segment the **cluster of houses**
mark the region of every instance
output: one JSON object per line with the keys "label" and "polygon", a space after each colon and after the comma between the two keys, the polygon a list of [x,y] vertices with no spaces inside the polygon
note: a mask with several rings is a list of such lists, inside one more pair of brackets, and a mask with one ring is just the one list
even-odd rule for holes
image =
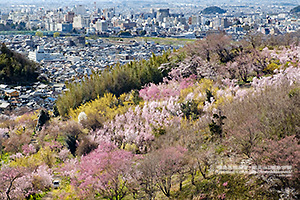
{"label": "cluster of houses", "polygon": [[0,84],[0,109],[1,113],[5,113],[7,111],[17,110],[21,108],[26,108],[30,110],[35,110],[40,108],[44,108],[48,110],[52,110],[55,101],[57,97],[62,91],[66,89],[65,84],[54,84],[48,85],[38,82],[31,85],[21,86],[11,86],[3,84]]}
{"label": "cluster of houses", "polygon": [[168,45],[160,44],[150,41],[130,39],[114,39],[104,38],[94,39],[77,36],[75,37],[44,37],[24,35],[6,35],[1,38],[8,48],[22,54],[40,65],[41,77],[51,84],[36,83],[29,86],[16,86],[0,85],[0,111],[4,112],[8,110],[15,110],[20,108],[37,109],[41,108],[52,109],[56,98],[65,90],[65,82],[80,81],[82,77],[91,75],[93,71],[103,70],[108,66],[112,66],[118,63],[123,64],[136,60],[147,59],[152,56],[152,53],[159,55],[169,49],[178,49],[181,45]]}
{"label": "cluster of houses", "polygon": [[120,39],[104,38],[94,39],[77,36],[71,37],[43,37],[23,35],[17,35],[13,36],[7,35],[2,38],[7,47],[26,56],[33,61],[40,64],[42,74],[49,82],[56,83],[63,83],[67,81],[72,81],[75,79],[79,79],[85,75],[89,76],[94,71],[104,70],[108,66],[112,66],[118,63],[122,65],[134,60],[149,59],[153,54],[158,55],[169,49],[177,49],[182,46],[175,44],[158,44],[152,41],[138,40],[133,38],[129,39]]}

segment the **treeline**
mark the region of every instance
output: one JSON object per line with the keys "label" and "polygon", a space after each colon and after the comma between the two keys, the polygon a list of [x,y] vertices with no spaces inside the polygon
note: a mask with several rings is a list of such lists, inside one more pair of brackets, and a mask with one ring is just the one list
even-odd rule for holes
{"label": "treeline", "polygon": [[245,39],[246,41],[251,43],[251,44],[254,48],[261,47],[271,47],[288,46],[293,45],[291,44],[298,45],[300,41],[300,30],[297,30],[299,31],[284,34],[278,35],[265,35],[259,32],[255,32],[255,33],[250,32]]}
{"label": "treeline", "polygon": [[162,63],[170,62],[169,54],[170,56],[170,52],[166,52],[161,56],[155,56],[154,53],[149,60],[133,61],[127,64],[123,65],[118,64],[114,66],[109,67],[103,71],[98,73],[94,72],[90,77],[85,76],[80,82],[67,84],[68,91],[58,98],[56,105],[58,109],[60,115],[66,116],[71,108],[73,109],[81,105],[81,104],[97,98],[97,96],[102,96],[106,93],[111,93],[117,96],[117,97],[124,93],[129,92],[135,89],[139,89],[146,84],[151,82],[156,84],[163,81],[163,77],[167,76],[167,72],[162,72],[159,68]]}
{"label": "treeline", "polygon": [[268,36],[258,33],[247,35],[244,40],[238,41],[233,41],[229,35],[224,34],[210,35],[204,40],[197,40],[193,43],[190,43],[173,54],[173,57],[179,58],[177,63],[164,64],[161,69],[167,69],[177,76],[189,77],[191,74],[195,75],[199,78],[207,78],[216,80],[221,77],[225,78],[236,79],[241,83],[249,83],[250,79],[254,77],[260,77],[268,74],[272,74],[274,70],[279,67],[279,59],[271,58],[269,53],[267,53],[267,49],[286,48],[300,44],[300,30],[298,32],[275,36]]}
{"label": "treeline", "polygon": [[38,66],[34,62],[30,61],[20,54],[12,51],[7,48],[5,44],[1,44],[0,57],[0,82],[12,84],[17,83],[21,84],[31,82],[37,81],[37,79],[39,75],[39,70]]}

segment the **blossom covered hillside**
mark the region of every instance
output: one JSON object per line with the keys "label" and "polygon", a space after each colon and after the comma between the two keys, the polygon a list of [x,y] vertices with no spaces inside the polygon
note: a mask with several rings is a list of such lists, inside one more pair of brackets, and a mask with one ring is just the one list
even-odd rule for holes
{"label": "blossom covered hillside", "polygon": [[[299,190],[300,148],[299,142],[300,126],[300,46],[294,43],[288,46],[263,46],[255,47],[243,40],[239,43],[232,41],[224,35],[220,35],[218,41],[211,38],[200,40],[173,53],[162,59],[153,58],[144,69],[142,63],[130,65],[141,67],[143,74],[153,71],[160,76],[159,80],[147,82],[143,87],[130,85],[130,91],[120,94],[104,88],[94,92],[99,95],[78,106],[68,105],[64,108],[62,102],[67,102],[73,90],[86,87],[97,84],[96,74],[79,84],[70,85],[70,92],[62,96],[59,111],[63,111],[59,117],[49,112],[50,118],[44,120],[40,127],[36,128],[38,113],[28,113],[22,116],[1,117],[0,141],[1,149],[0,194],[1,199],[41,199],[45,197],[56,199],[195,199],[299,199]],[[120,77],[117,79],[112,78],[113,83],[122,83],[124,89],[134,75],[128,75],[126,79],[121,79],[119,73],[123,73],[123,67],[103,73],[108,77]],[[59,180],[59,187],[53,187],[53,180]],[[77,103],[82,101],[78,95]]]}

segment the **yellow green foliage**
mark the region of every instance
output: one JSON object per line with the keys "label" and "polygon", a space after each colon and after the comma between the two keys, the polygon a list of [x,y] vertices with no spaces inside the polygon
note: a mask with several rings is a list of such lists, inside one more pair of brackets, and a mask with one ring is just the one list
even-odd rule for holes
{"label": "yellow green foliage", "polygon": [[263,70],[264,73],[271,73],[272,74],[273,73],[275,69],[279,69],[280,67],[280,65],[273,62],[269,64],[268,64],[266,68],[264,69]]}
{"label": "yellow green foliage", "polygon": [[125,148],[124,149],[131,152],[135,152],[134,153],[138,151],[138,147],[134,144],[125,144]]}
{"label": "yellow green foliage", "polygon": [[50,168],[53,167],[56,161],[56,155],[49,147],[45,147],[45,148],[40,149],[37,153],[29,156],[25,156],[20,158],[17,158],[9,164],[12,166],[20,166],[30,168],[35,168],[43,164],[45,164],[49,166]]}
{"label": "yellow green foliage", "polygon": [[27,113],[16,118],[15,120],[16,124],[17,124],[23,127],[25,124],[27,128],[34,128],[37,122],[39,111],[39,110],[34,111],[36,112]]}
{"label": "yellow green foliage", "polygon": [[193,95],[193,100],[195,100],[198,104],[198,108],[201,109],[203,108],[205,100],[206,101],[208,101],[208,93],[210,93],[213,97],[215,100],[214,104],[216,105],[213,107],[217,107],[220,104],[224,102],[224,97],[221,97],[217,96],[217,92],[219,89],[216,85],[213,80],[209,79],[202,79],[192,86],[182,90],[181,91],[180,97],[181,101],[185,101],[188,95],[192,93]]}
{"label": "yellow green foliage", "polygon": [[124,65],[116,64],[115,66],[111,66],[104,70],[100,72],[95,72],[89,77],[85,77],[85,80],[79,83],[71,83],[66,85],[69,90],[65,92],[57,99],[56,104],[59,114],[64,117],[67,117],[71,108],[75,109],[83,103],[92,100],[97,99],[97,95],[98,96],[102,97],[105,93],[109,92],[119,97],[122,93],[127,93],[133,90],[139,90],[145,85],[151,82],[157,84],[163,81],[163,77],[168,76],[167,72],[162,72],[159,68],[161,64],[169,62],[169,58],[170,52],[166,52],[160,56],[151,55],[153,56],[148,60],[133,61]]}
{"label": "yellow green foliage", "polygon": [[9,153],[4,153],[0,152],[0,161],[4,164],[5,162],[5,164],[9,162],[10,157]]}
{"label": "yellow green foliage", "polygon": [[36,111],[29,113],[27,113],[16,118],[16,122],[26,121],[29,120],[27,121],[31,120],[35,120],[38,119],[39,110],[36,110]]}
{"label": "yellow green foliage", "polygon": [[180,95],[181,99],[185,99],[190,93],[193,93],[194,95],[194,99],[197,100],[201,101],[205,101],[205,94],[206,90],[210,90],[212,93],[214,89],[213,86],[213,80],[207,79],[202,79],[193,86],[192,86],[182,90],[181,91]]}
{"label": "yellow green foliage", "polygon": [[52,198],[55,200],[62,200],[60,199],[69,200],[74,200],[79,199],[76,194],[76,192],[74,186],[70,185],[71,184],[68,184],[64,185],[57,189],[52,190]]}
{"label": "yellow green foliage", "polygon": [[78,121],[78,115],[82,112],[83,112],[88,116],[93,116],[98,115],[103,116],[105,121],[108,120],[112,120],[116,115],[125,113],[128,109],[133,103],[130,96],[128,99],[126,94],[121,95],[118,99],[115,95],[114,95],[110,93],[106,93],[103,97],[99,97],[96,99],[82,105],[76,109],[71,109],[69,114],[71,118],[72,118],[77,121]]}

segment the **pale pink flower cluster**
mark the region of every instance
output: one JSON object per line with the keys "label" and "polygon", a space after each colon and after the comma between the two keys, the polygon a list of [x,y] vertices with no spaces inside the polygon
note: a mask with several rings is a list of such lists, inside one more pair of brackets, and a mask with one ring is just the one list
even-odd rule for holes
{"label": "pale pink flower cluster", "polygon": [[9,132],[9,129],[7,128],[0,128],[0,137],[2,137],[7,133]]}
{"label": "pale pink flower cluster", "polygon": [[284,84],[282,83],[287,83],[291,85],[295,83],[300,83],[300,68],[294,67],[288,67],[287,69],[283,70],[279,70],[278,73],[272,76],[259,78],[253,78],[253,82],[251,83],[252,87],[254,87],[255,90],[260,90],[266,88],[264,87],[273,86],[278,86]]}
{"label": "pale pink flower cluster", "polygon": [[63,148],[58,154],[58,158],[62,161],[66,161],[69,157],[71,155],[69,150],[65,148]]}
{"label": "pale pink flower cluster", "polygon": [[117,146],[121,146],[127,144],[134,144],[138,147],[140,151],[145,151],[146,146],[154,139],[154,134],[155,130],[169,126],[176,122],[178,122],[180,117],[182,114],[180,110],[180,105],[178,102],[178,97],[171,97],[168,99],[160,102],[156,101],[145,102],[144,107],[136,106],[134,109],[130,108],[126,113],[121,115],[117,115],[114,120],[106,123],[103,128],[96,132],[96,141],[113,141]]}
{"label": "pale pink flower cluster", "polygon": [[19,152],[10,156],[10,159],[14,160],[24,157],[22,153]]}
{"label": "pale pink flower cluster", "polygon": [[31,154],[34,154],[36,151],[35,147],[31,144],[27,145],[29,144],[26,144],[22,146],[23,154],[27,156]]}
{"label": "pale pink flower cluster", "polygon": [[68,177],[73,178],[75,177],[77,172],[78,172],[78,168],[77,168],[80,162],[79,163],[78,158],[70,158],[72,159],[68,159],[63,163],[62,167],[61,167],[58,169],[61,175],[61,176],[65,176]]}
{"label": "pale pink flower cluster", "polygon": [[272,50],[264,50],[269,52],[271,56],[271,57],[279,60],[281,64],[285,64],[287,62],[295,62],[300,60],[300,46],[292,46],[289,48],[285,48],[281,50],[276,49]]}
{"label": "pale pink flower cluster", "polygon": [[[53,174],[52,176],[53,171],[48,167],[48,166],[44,164],[45,165],[40,165],[36,170],[31,173],[32,178],[37,177],[40,181],[39,185],[40,184],[45,188],[50,188],[52,185]],[[39,192],[43,192],[41,191],[36,191]]]}
{"label": "pale pink flower cluster", "polygon": [[150,83],[150,85],[140,90],[139,95],[145,100],[149,100],[147,101],[154,100],[165,100],[171,97],[179,96],[180,95],[180,91],[188,87],[193,86],[195,81],[195,77],[193,76],[189,78],[181,78],[178,80],[174,79],[170,80],[165,79],[164,82],[157,85]]}

